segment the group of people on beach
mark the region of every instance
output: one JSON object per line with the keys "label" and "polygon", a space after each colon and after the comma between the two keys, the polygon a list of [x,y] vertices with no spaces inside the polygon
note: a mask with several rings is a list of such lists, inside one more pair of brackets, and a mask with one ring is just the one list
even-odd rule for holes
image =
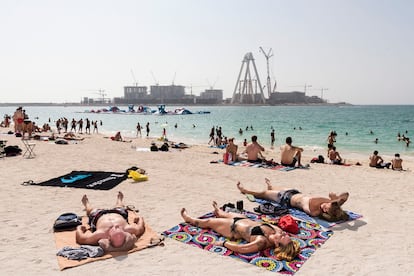
{"label": "group of people on beach", "polygon": [[[241,254],[248,254],[272,248],[277,259],[291,261],[300,253],[300,245],[291,238],[288,233],[276,225],[252,220],[245,215],[239,213],[227,212],[219,208],[217,203],[213,201],[213,210],[215,217],[203,219],[191,217],[187,212],[186,208],[181,208],[181,215],[185,222],[197,227],[212,229],[227,239],[215,242],[214,246],[220,246]],[[76,230],[76,240],[78,244],[97,245],[101,246],[105,252],[127,251],[133,248],[136,241],[145,231],[144,219],[132,209],[127,207],[123,202],[124,196],[122,192],[118,192],[115,207],[107,209],[93,207],[85,194],[80,200],[85,208],[89,226],[79,225]],[[273,201],[285,208],[297,208],[312,216],[318,216],[329,221],[347,220],[348,216],[340,207],[348,200],[349,194],[345,193],[340,194],[330,193],[328,197],[310,196],[302,193],[295,189],[277,187],[273,187],[268,178],[264,179],[268,188],[264,191],[254,191],[244,188],[239,181],[235,187],[243,194],[249,194],[259,198]],[[246,243],[239,243],[234,241],[243,239]]]}
{"label": "group of people on beach", "polygon": [[[82,134],[85,126],[85,134],[91,134],[91,127],[93,127],[93,133],[98,133],[98,124],[98,120],[92,121],[87,118],[84,119],[82,118],[76,121],[74,117],[70,122],[66,117],[58,118],[55,122],[56,131],[59,136],[63,131],[64,137],[60,137],[56,136],[51,126],[51,119],[49,118],[41,127],[34,121],[30,119],[25,109],[20,106],[16,110],[11,118],[13,122],[14,126],[14,133],[19,137],[23,137],[27,134],[29,139],[32,138],[36,139],[40,137],[41,133],[45,132],[48,133],[52,133],[50,136],[50,140],[54,140],[56,138],[69,139],[74,133]],[[6,127],[10,126],[10,116],[6,115],[7,119],[4,125]],[[102,120],[99,123],[102,127]],[[38,120],[38,117],[34,118]]]}
{"label": "group of people on beach", "polygon": [[[234,138],[228,139],[228,143],[226,147],[225,157],[227,163],[245,160],[252,163],[258,163],[267,162],[267,161],[263,154],[265,148],[257,141],[258,139],[256,135],[251,136],[251,142],[246,145],[244,151],[240,154],[238,154],[238,146],[234,142]],[[292,137],[287,137],[285,141],[286,143],[280,147],[280,164],[284,166],[293,167],[298,166],[302,166],[301,159],[301,153],[303,152],[303,148],[292,145]]]}

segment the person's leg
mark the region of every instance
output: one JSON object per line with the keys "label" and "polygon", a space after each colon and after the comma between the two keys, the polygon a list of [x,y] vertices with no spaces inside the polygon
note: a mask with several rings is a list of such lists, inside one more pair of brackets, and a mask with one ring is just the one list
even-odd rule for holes
{"label": "person's leg", "polygon": [[296,151],[295,157],[298,163],[298,166],[302,166],[301,161],[301,151],[297,150],[299,151]]}
{"label": "person's leg", "polygon": [[246,194],[250,194],[258,198],[270,200],[277,200],[279,191],[277,190],[267,190],[259,192],[248,190],[243,187],[242,187],[240,182],[237,183],[237,188],[239,189],[241,193]]}
{"label": "person's leg", "polygon": [[84,195],[81,200],[83,205],[84,205],[86,211],[86,215],[89,216],[89,214],[93,211],[93,207],[91,205],[87,196],[88,195]]}
{"label": "person's leg", "polygon": [[123,194],[121,191],[119,191],[117,197],[117,199],[115,207],[120,207],[124,208],[125,206],[123,202],[124,195]]}
{"label": "person's leg", "polygon": [[208,228],[212,229],[223,236],[230,238],[233,237],[233,233],[231,231],[231,226],[233,223],[233,219],[231,218],[205,218],[207,219],[194,218],[188,215],[186,209],[182,207],[181,214],[182,218],[183,216],[184,221],[194,226],[202,228]]}

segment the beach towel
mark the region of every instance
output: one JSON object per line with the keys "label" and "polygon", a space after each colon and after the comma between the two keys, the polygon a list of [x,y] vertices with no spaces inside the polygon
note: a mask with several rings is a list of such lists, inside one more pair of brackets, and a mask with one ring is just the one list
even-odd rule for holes
{"label": "beach towel", "polygon": [[[330,222],[322,219],[318,217],[314,217],[310,216],[303,211],[300,210],[295,208],[289,208],[289,214],[293,216],[299,220],[305,221],[318,224],[326,228],[330,228],[340,223],[346,222],[344,221]],[[276,207],[280,208],[281,206],[277,203],[273,201],[264,200],[264,199],[255,198],[255,201],[260,204],[266,204],[270,203]],[[345,211],[349,216],[348,221],[350,221],[358,219],[362,217],[362,215],[349,211]]]}
{"label": "beach towel", "polygon": [[[145,249],[151,247],[158,245],[163,246],[163,238],[159,235],[147,224],[145,224],[145,231],[143,235],[139,238],[135,244],[135,247],[127,252],[112,252],[109,254],[107,253],[100,257],[81,259],[83,260],[74,260],[66,258],[62,256],[57,256],[58,263],[60,270],[78,266],[88,263],[96,261],[124,255]],[[80,247],[80,245],[76,243],[76,230],[70,231],[54,232],[54,235],[56,244],[57,252],[65,247]],[[86,217],[82,217],[82,223],[87,227],[88,218]],[[129,217],[129,220],[133,219]]]}
{"label": "beach towel", "polygon": [[[323,243],[332,236],[333,232],[325,229],[315,223],[298,221],[299,230],[299,234],[289,234],[293,240],[299,243],[301,250],[299,255],[292,261],[282,261],[276,260],[273,254],[273,249],[269,249],[256,253],[246,254],[236,253],[224,247],[213,245],[215,241],[223,241],[226,239],[212,230],[199,228],[186,223],[181,223],[162,233],[165,236],[192,246],[199,248],[218,254],[231,257],[263,268],[273,272],[277,272],[291,275],[298,271],[300,268]],[[244,214],[255,221],[263,221],[269,223],[276,223],[276,218],[266,215],[259,215],[245,210]],[[211,212],[199,218],[205,218],[214,217],[214,214]],[[232,242],[245,243],[245,241],[239,240]]]}
{"label": "beach towel", "polygon": [[65,187],[76,188],[92,189],[99,190],[109,190],[113,188],[126,179],[128,178],[126,172],[115,172],[93,171],[72,171],[71,173],[48,180],[40,183],[36,183],[32,181],[28,181],[23,184],[25,184],[44,186]]}

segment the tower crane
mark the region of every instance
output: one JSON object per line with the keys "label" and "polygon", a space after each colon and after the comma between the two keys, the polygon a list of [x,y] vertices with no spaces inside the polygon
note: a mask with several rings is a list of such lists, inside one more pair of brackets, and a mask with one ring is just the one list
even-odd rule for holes
{"label": "tower crane", "polygon": [[[270,98],[272,88],[271,87],[270,73],[269,66],[269,59],[273,56],[272,49],[271,47],[267,53],[262,49],[264,48],[260,47],[259,48],[261,52],[262,52],[266,59],[267,65],[267,82],[266,84],[268,92],[268,97]],[[276,90],[276,80],[275,82],[274,91]]]}
{"label": "tower crane", "polygon": [[131,74],[133,78],[134,82],[134,85],[137,86],[138,86],[138,83],[135,77],[133,70],[131,68]]}

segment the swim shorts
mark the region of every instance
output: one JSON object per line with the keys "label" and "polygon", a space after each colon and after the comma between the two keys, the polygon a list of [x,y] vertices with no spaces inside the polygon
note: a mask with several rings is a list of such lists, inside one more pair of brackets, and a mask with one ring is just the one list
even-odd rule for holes
{"label": "swim shorts", "polygon": [[278,196],[278,200],[277,203],[282,207],[287,208],[291,208],[290,200],[293,195],[301,193],[298,190],[294,189],[288,189],[290,190],[286,190],[279,192]]}
{"label": "swim shorts", "polygon": [[105,214],[114,213],[121,215],[127,222],[128,220],[128,213],[126,208],[120,207],[115,207],[117,208],[109,209],[97,209],[91,213],[90,212],[89,219],[89,223],[92,232],[96,231],[96,225],[100,217],[101,217]]}
{"label": "swim shorts", "polygon": [[288,164],[282,162],[281,164],[284,166],[291,167],[295,167],[295,165],[297,161],[298,160],[294,157],[292,161],[292,163]]}

